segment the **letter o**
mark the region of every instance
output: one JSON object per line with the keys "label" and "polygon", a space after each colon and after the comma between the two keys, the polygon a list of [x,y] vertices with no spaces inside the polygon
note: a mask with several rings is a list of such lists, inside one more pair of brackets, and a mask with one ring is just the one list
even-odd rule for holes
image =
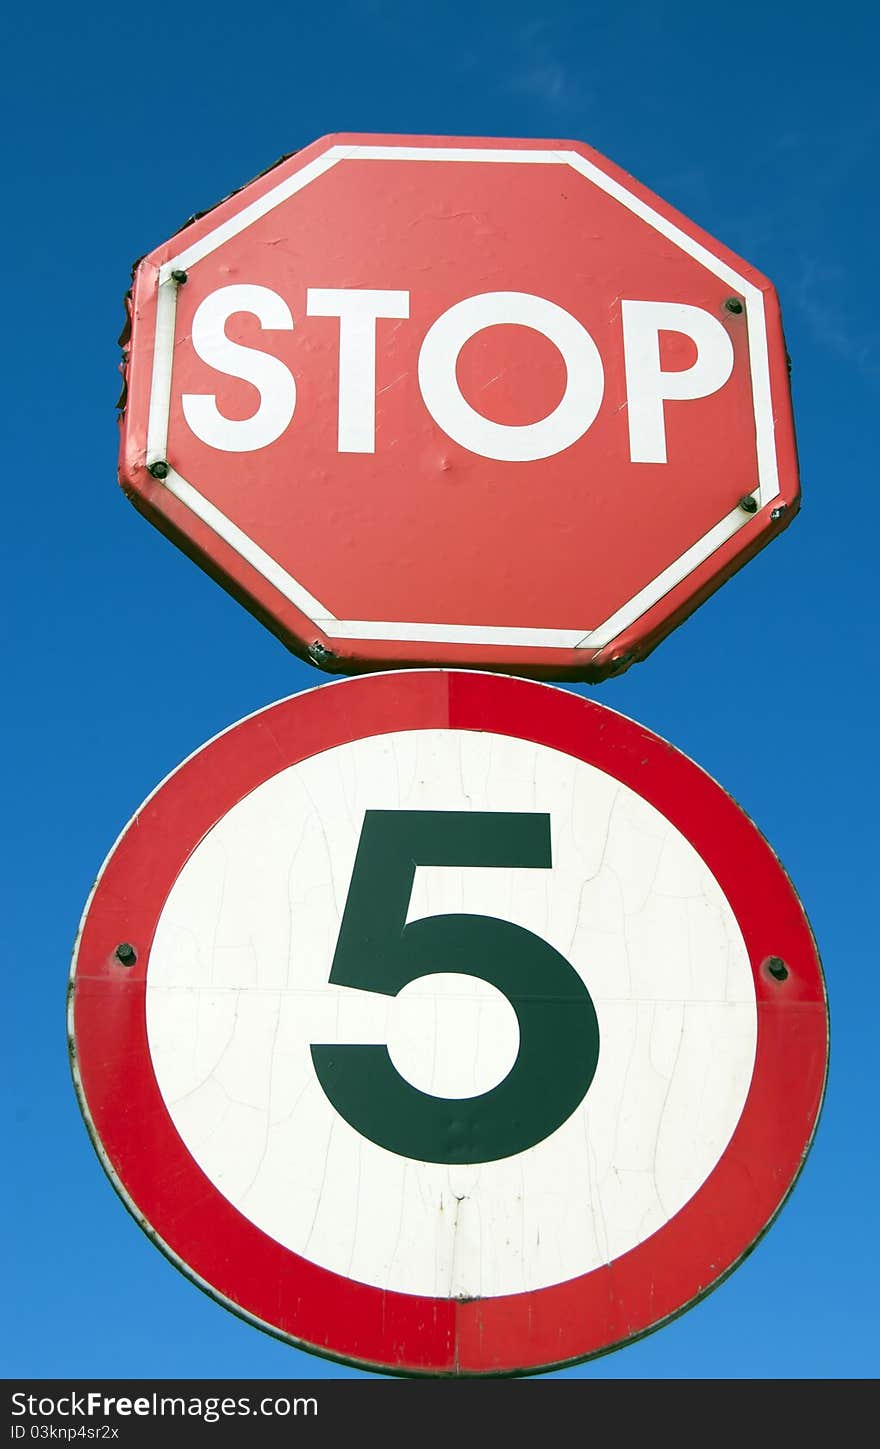
{"label": "letter o", "polygon": [[[590,428],[598,413],[604,390],[604,371],[599,351],[587,330],[565,309],[537,295],[519,292],[490,292],[469,297],[449,308],[433,324],[422,341],[417,374],[423,399],[434,420],[454,442],[481,456],[504,462],[532,461],[552,456],[571,446]],[[567,370],[566,389],[557,407],[541,421],[524,425],[505,425],[487,419],[466,401],[457,385],[456,364],[462,347],[476,333],[492,325],[523,325],[543,334],[560,351]]]}

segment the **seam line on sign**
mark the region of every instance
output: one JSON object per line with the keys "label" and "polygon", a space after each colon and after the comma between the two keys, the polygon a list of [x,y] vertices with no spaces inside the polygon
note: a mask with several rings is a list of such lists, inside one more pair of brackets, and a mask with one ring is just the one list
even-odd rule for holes
{"label": "seam line on sign", "polygon": [[290,602],[314,620],[317,615],[331,622],[335,618],[330,611],[290,575],[287,571],[172,468],[164,481],[164,486],[219,537],[231,547]]}

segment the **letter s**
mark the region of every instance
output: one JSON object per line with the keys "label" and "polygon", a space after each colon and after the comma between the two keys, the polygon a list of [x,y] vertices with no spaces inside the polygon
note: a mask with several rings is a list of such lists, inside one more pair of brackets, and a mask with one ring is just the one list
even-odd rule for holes
{"label": "letter s", "polygon": [[183,394],[182,399],[183,414],[189,427],[199,439],[212,447],[225,452],[249,452],[265,447],[281,436],[293,417],[296,401],[296,386],[292,374],[281,360],[268,354],[232,341],[226,336],[225,327],[230,317],[239,312],[254,314],[265,329],[293,330],[294,324],[288,305],[278,294],[263,286],[240,284],[221,288],[207,296],[197,308],[192,324],[192,345],[200,359],[218,372],[245,380],[255,386],[260,394],[260,405],[251,417],[241,420],[228,419],[218,410],[215,394]]}

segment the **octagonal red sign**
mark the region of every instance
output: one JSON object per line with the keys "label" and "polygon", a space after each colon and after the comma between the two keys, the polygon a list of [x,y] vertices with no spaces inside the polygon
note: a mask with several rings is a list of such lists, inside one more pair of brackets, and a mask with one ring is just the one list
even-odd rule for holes
{"label": "octagonal red sign", "polygon": [[284,160],[145,257],[135,269],[119,477],[134,503],[294,649],[328,668],[353,671],[403,663],[457,663],[553,677],[603,677],[639,658],[792,518],[799,496],[786,355],[775,291],[765,278],[596,153],[580,143],[335,135]]}

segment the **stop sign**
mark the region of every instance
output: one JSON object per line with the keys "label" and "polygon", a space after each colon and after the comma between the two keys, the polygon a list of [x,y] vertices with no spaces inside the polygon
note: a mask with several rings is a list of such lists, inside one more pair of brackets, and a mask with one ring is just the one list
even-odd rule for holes
{"label": "stop sign", "polygon": [[588,147],[568,142],[335,135],[287,158],[149,254],[134,270],[119,478],[135,504],[295,650],[330,670],[353,671],[397,663],[477,665],[546,677],[602,678],[641,657],[794,516],[799,494],[786,355],[776,294],[766,279]]}

